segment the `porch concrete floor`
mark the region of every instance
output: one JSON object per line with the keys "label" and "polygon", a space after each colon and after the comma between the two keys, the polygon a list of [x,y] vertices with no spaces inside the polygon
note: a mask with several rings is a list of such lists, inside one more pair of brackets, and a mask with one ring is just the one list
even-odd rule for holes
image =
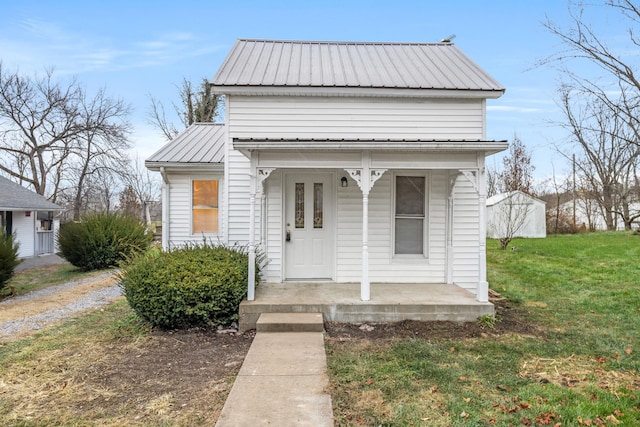
{"label": "porch concrete floor", "polygon": [[352,323],[375,323],[394,322],[403,320],[440,321],[474,321],[481,316],[494,314],[494,304],[478,302],[474,294],[455,285],[439,284],[371,284],[371,301],[361,301],[360,296],[360,283],[308,282],[285,282],[274,284],[262,284],[257,287],[254,301],[243,301],[240,305],[240,329],[244,331],[254,329],[260,313],[310,312],[323,313],[325,321]]}

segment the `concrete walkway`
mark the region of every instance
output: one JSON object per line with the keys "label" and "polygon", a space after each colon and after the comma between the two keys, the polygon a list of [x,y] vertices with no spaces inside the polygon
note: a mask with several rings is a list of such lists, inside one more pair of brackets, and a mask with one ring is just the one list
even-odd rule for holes
{"label": "concrete walkway", "polygon": [[216,427],[275,426],[281,427],[292,426],[328,427],[333,425],[332,403],[328,390],[328,382],[323,332],[262,332],[258,331],[223,408]]}
{"label": "concrete walkway", "polygon": [[34,257],[23,258],[20,263],[15,269],[15,271],[20,271],[29,269],[34,268],[38,268],[51,265],[68,263],[67,261],[56,254],[47,254]]}

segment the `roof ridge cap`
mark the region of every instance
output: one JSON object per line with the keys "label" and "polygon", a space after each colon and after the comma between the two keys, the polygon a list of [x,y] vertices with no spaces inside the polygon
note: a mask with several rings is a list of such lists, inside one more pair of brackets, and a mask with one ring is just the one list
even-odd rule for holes
{"label": "roof ridge cap", "polygon": [[350,41],[328,40],[298,40],[276,39],[265,39],[243,38],[239,38],[237,42],[254,42],[271,43],[294,44],[329,44],[352,45],[400,45],[409,46],[413,45],[418,46],[423,46],[427,45],[432,46],[436,46],[440,45],[445,46],[452,46],[456,44],[449,42],[413,42],[391,41]]}

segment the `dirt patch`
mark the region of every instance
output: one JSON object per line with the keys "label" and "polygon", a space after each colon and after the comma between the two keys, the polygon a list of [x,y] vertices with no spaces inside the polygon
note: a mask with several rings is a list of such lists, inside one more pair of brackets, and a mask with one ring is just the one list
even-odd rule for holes
{"label": "dirt patch", "polygon": [[80,383],[91,399],[74,402],[70,408],[80,413],[101,411],[108,418],[128,424],[134,422],[154,424],[163,420],[181,421],[177,424],[201,423],[205,425],[216,421],[237,373],[251,344],[254,333],[236,335],[201,329],[193,329],[184,331],[155,331],[141,343],[132,348],[109,348],[101,361],[76,372],[73,381]]}
{"label": "dirt patch", "polygon": [[36,420],[38,425],[132,425],[136,426],[159,425],[214,425],[254,337],[254,332],[239,335],[207,329],[193,329],[182,331],[154,331],[134,341],[100,340],[74,344],[62,349],[37,353],[34,359],[24,361],[3,371],[0,385],[0,426],[20,424],[25,421]]}
{"label": "dirt patch", "polygon": [[374,324],[358,324],[326,323],[325,328],[330,339],[342,340],[357,339],[389,339],[408,338],[461,340],[465,339],[510,334],[515,334],[523,336],[542,336],[543,332],[539,327],[529,320],[527,312],[524,308],[514,305],[507,300],[502,299],[494,302],[496,314],[496,321],[493,328],[478,322],[425,321],[427,322],[408,320],[394,323]]}

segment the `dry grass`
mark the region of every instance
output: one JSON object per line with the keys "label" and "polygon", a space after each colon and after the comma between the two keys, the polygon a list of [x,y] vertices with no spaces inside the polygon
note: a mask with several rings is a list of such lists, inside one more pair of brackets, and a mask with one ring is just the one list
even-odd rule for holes
{"label": "dry grass", "polygon": [[563,358],[533,358],[525,360],[519,373],[519,377],[530,379],[540,383],[549,383],[565,387],[583,389],[594,385],[615,395],[620,389],[633,390],[640,390],[640,376],[639,372],[610,370],[602,367],[603,361],[597,359],[573,356]]}
{"label": "dry grass", "polygon": [[241,337],[231,337],[205,331],[167,333],[157,332],[149,334],[138,328],[126,303],[122,301],[101,310],[93,312],[29,338],[0,344],[0,426],[32,425],[37,426],[64,425],[131,426],[151,426],[158,425],[175,426],[214,425],[220,413],[251,340]]}

